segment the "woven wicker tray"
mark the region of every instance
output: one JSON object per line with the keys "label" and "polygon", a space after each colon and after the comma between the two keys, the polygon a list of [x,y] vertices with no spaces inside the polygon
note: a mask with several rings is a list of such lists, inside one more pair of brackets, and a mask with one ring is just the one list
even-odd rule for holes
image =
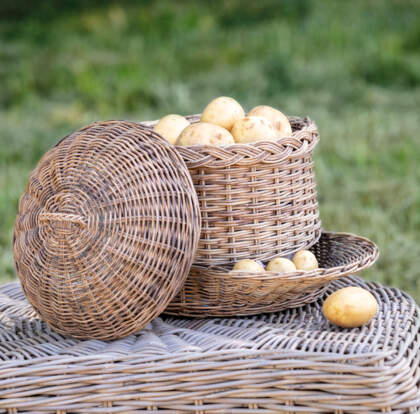
{"label": "woven wicker tray", "polygon": [[330,282],[365,269],[374,264],[378,257],[379,252],[375,244],[366,238],[350,234],[343,233],[323,232],[320,239],[311,249],[317,257],[320,268],[312,271],[297,271],[292,273],[282,274],[267,272],[259,274],[243,272],[233,274],[229,273],[232,267],[212,267],[208,268],[193,266],[187,279],[181,290],[167,308],[165,312],[172,315],[200,317],[250,315],[298,307],[316,300],[325,292]]}
{"label": "woven wicker tray", "polygon": [[333,281],[327,293],[350,284],[368,288],[380,302],[379,311],[370,324],[358,329],[341,329],[330,325],[321,314],[322,300],[298,309],[252,317],[241,317],[225,319],[190,319],[159,317],[141,331],[118,341],[108,342],[67,338],[53,332],[34,315],[18,284],[13,283],[0,287],[0,413],[137,413],[157,410],[161,413],[358,413],[420,413],[419,329],[420,325],[420,310],[412,299],[400,291],[350,277],[343,281]]}

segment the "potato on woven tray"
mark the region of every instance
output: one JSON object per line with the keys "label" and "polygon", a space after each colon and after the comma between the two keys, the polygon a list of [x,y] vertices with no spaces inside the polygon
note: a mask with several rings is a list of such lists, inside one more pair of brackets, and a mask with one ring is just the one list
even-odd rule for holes
{"label": "potato on woven tray", "polygon": [[244,259],[234,264],[233,269],[232,268],[231,272],[236,272],[259,273],[264,273],[265,271],[264,266],[260,263],[256,261],[249,259]]}
{"label": "potato on woven tray", "polygon": [[246,144],[261,141],[274,141],[293,134],[289,120],[281,111],[266,105],[260,105],[252,108],[247,117],[242,106],[234,98],[222,96],[212,100],[203,110],[200,121],[190,125],[189,121],[182,116],[173,114],[165,116],[154,126],[154,130],[161,135],[171,143],[180,146],[208,145],[221,146],[228,146],[235,143]]}
{"label": "potato on woven tray", "polygon": [[288,273],[293,272],[297,270],[295,264],[290,260],[286,258],[280,258],[282,257],[273,259],[267,264],[266,269],[267,271],[279,273]]}
{"label": "potato on woven tray", "polygon": [[293,256],[292,261],[295,265],[298,270],[310,271],[318,268],[318,262],[315,256],[311,251],[307,250],[302,250],[297,252],[295,252],[297,253]]}

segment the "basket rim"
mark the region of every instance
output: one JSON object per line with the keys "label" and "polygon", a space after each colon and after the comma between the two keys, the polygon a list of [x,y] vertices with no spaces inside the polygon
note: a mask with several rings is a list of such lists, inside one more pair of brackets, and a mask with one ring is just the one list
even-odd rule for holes
{"label": "basket rim", "polygon": [[[225,146],[202,145],[184,146],[176,146],[177,149],[187,149],[191,151],[199,151],[200,153],[207,150],[216,148],[220,150],[231,151],[235,152],[239,149],[245,149],[250,147],[259,148],[263,150],[268,149],[274,145],[276,146],[291,147],[297,149],[303,145],[307,145],[306,151],[314,148],[319,141],[318,129],[316,123],[310,118],[306,116],[287,116],[288,119],[292,121],[303,121],[308,124],[296,131],[293,131],[291,136],[283,137],[276,141],[267,141],[263,140],[244,144],[240,143],[237,143]],[[201,113],[189,115],[183,115],[186,119],[194,123],[200,121]],[[141,121],[140,124],[152,130],[153,126],[161,119],[154,119],[156,120]],[[307,138],[311,136],[311,141]]]}
{"label": "basket rim", "polygon": [[334,279],[361,271],[373,265],[379,257],[379,250],[375,243],[365,237],[351,233],[343,232],[321,231],[320,234],[340,238],[348,238],[348,245],[355,244],[365,244],[366,248],[369,249],[366,256],[355,261],[351,261],[347,264],[343,265],[325,268],[320,268],[310,271],[305,271],[299,270],[294,272],[282,273],[266,271],[263,273],[258,273],[235,271],[232,273],[227,269],[222,266],[212,266],[208,267],[197,265],[193,265],[190,269],[198,271],[204,275],[211,276],[216,279],[234,279],[235,281],[246,279],[244,280],[266,281],[280,279],[286,283],[295,283],[299,281],[311,279],[311,280],[322,279],[337,274]]}

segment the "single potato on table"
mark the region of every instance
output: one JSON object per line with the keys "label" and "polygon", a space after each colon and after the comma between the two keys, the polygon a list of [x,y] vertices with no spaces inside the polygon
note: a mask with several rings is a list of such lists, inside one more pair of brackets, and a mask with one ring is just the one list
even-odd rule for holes
{"label": "single potato on table", "polygon": [[271,122],[276,132],[276,137],[279,138],[288,137],[292,135],[292,129],[289,121],[287,117],[280,111],[276,109],[269,106],[264,105],[260,105],[253,108],[248,114],[248,116],[257,116],[262,117],[266,119]]}
{"label": "single potato on table", "polygon": [[257,273],[261,273],[265,272],[264,266],[263,266],[259,263],[253,260],[249,259],[243,259],[235,264],[231,272],[239,271],[244,272]]}
{"label": "single potato on table", "polygon": [[184,117],[180,115],[174,114],[169,114],[160,119],[154,127],[153,130],[159,134],[172,144],[174,144],[183,130],[190,125],[189,121]]}
{"label": "single potato on table", "polygon": [[248,116],[235,122],[231,131],[234,139],[236,143],[250,143],[260,141],[276,141],[277,139],[275,130],[270,121],[264,118],[255,116]]}
{"label": "single potato on table", "polygon": [[286,258],[275,258],[270,261],[267,266],[266,269],[268,271],[280,273],[289,273],[294,272],[296,271],[296,267],[294,263],[288,259]]}
{"label": "single potato on table", "polygon": [[213,124],[218,125],[228,130],[232,128],[234,123],[245,116],[245,113],[242,107],[237,101],[232,98],[223,96],[216,98],[210,102],[204,110],[201,117],[201,122],[205,122]]}
{"label": "single potato on table", "polygon": [[292,261],[296,267],[297,270],[302,270],[307,271],[314,270],[318,268],[318,262],[315,256],[311,251],[307,250],[303,250],[299,251],[293,256]]}
{"label": "single potato on table", "polygon": [[176,145],[183,146],[205,145],[222,146],[226,146],[234,144],[234,140],[229,131],[222,127],[204,122],[197,122],[199,123],[192,124],[183,130],[176,142]]}
{"label": "single potato on table", "polygon": [[349,328],[359,327],[370,321],[374,316],[378,309],[378,304],[374,296],[368,290],[358,287],[347,287],[338,290],[330,295],[325,301],[322,308],[324,316],[332,323],[340,327]]}

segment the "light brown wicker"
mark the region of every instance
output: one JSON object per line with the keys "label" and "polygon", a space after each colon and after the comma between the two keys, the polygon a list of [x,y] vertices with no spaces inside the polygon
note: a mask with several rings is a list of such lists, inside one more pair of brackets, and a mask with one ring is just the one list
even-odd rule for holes
{"label": "light brown wicker", "polygon": [[199,206],[187,168],[176,150],[161,137],[138,124],[128,122],[110,121],[92,124],[68,136],[46,154],[31,175],[25,192],[20,200],[14,235],[14,252],[17,271],[28,299],[41,316],[58,332],[81,338],[113,339],[127,335],[141,328],[163,311],[182,285],[188,273],[198,241],[200,226]]}
{"label": "light brown wicker", "polygon": [[[259,142],[252,144],[237,144],[227,147],[204,146],[176,147],[187,165],[193,180],[200,204],[202,223],[200,242],[194,261],[198,265],[217,265],[249,258],[269,259],[278,255],[286,255],[292,252],[312,246],[320,236],[320,222],[313,167],[312,152],[319,139],[316,125],[308,118],[290,117],[290,121],[294,132],[292,137],[284,138],[276,142]],[[187,117],[193,122],[199,121],[199,115]],[[142,123],[151,127],[156,121]]]}
{"label": "light brown wicker", "polygon": [[207,414],[247,413],[252,414],[274,413],[389,414],[420,413],[420,310],[412,299],[400,291],[351,277],[331,283],[327,293],[347,285],[354,285],[369,289],[379,302],[379,311],[370,324],[357,329],[343,329],[332,326],[323,317],[321,312],[322,300],[298,309],[252,317],[221,319],[190,319],[158,317],[143,330],[118,341],[104,342],[96,340],[82,341],[59,335],[38,319],[15,282],[0,288],[0,414],[34,413],[81,414],[142,413],[158,411],[167,414],[184,413]]}
{"label": "light brown wicker", "polygon": [[229,273],[233,266],[208,268],[193,266],[183,287],[165,311],[170,314],[198,317],[248,315],[281,310],[300,306],[314,301],[325,292],[330,281],[361,271],[369,267],[376,261],[379,253],[374,243],[365,238],[349,234],[324,232],[318,242],[311,249],[318,259],[320,268],[313,271],[298,271],[293,273],[283,274],[268,272],[258,274],[254,273],[241,272]]}

